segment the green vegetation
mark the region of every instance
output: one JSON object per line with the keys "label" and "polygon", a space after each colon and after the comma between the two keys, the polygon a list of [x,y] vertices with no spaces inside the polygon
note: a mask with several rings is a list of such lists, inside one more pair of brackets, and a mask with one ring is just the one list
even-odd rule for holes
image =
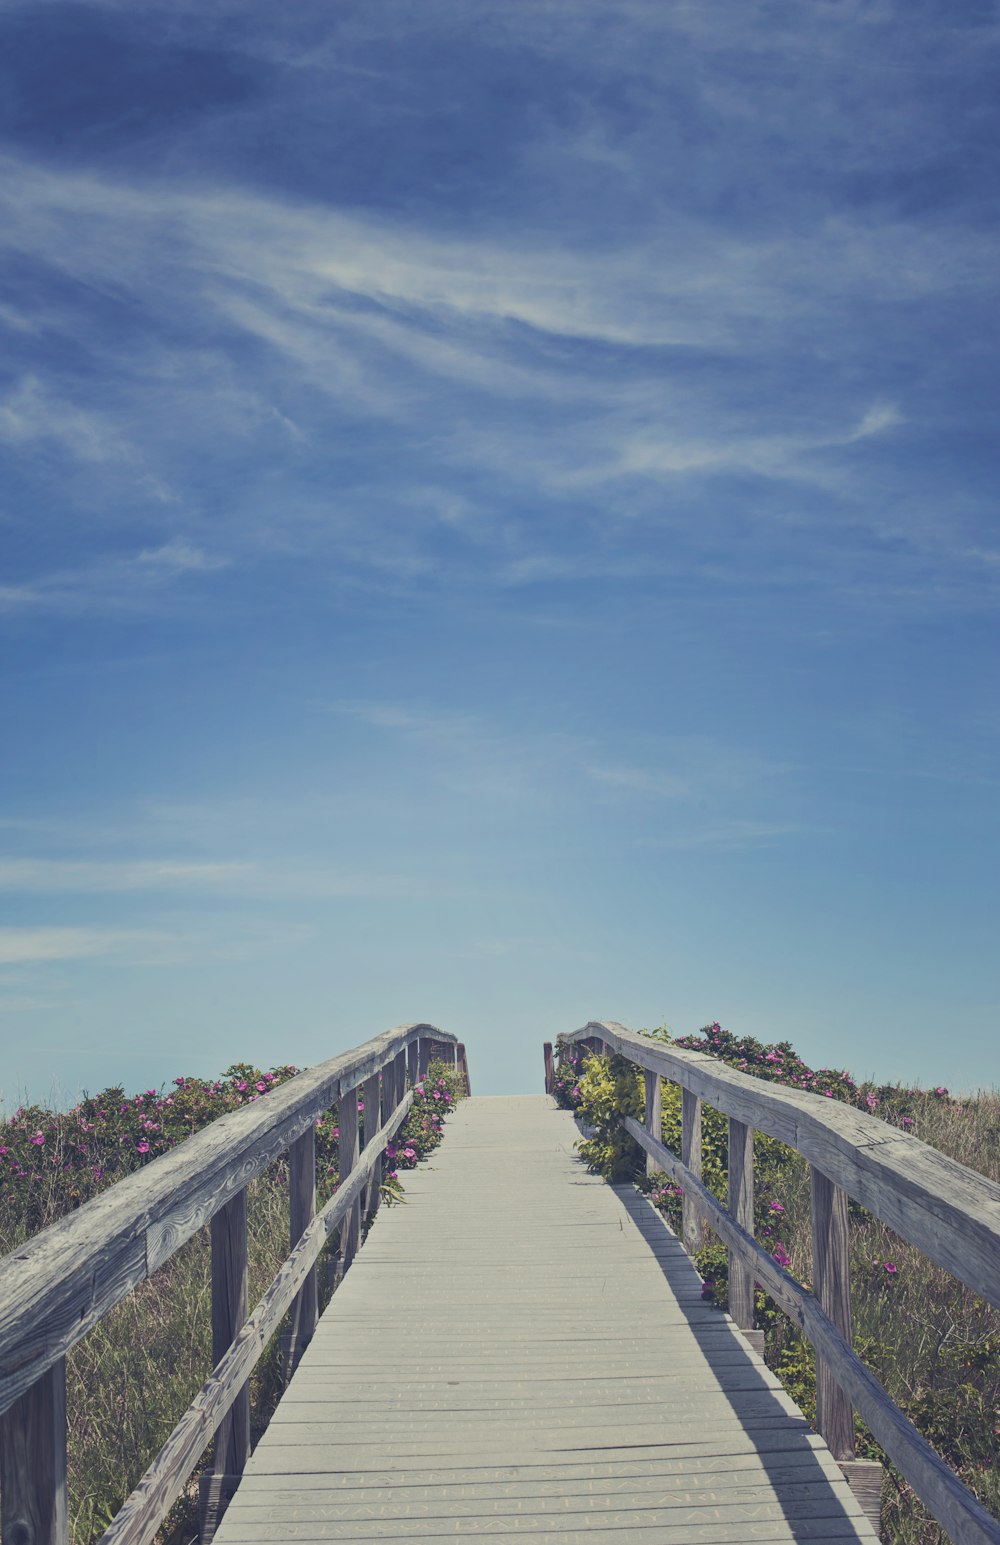
{"label": "green vegetation", "polygon": [[[1000,1467],[996,1455],[1000,1426],[1000,1315],[852,1201],[852,1299],[855,1349],[926,1438],[994,1515],[1000,1515]],[[922,1090],[900,1085],[857,1084],[845,1071],[808,1068],[787,1042],[768,1047],[750,1038],[737,1038],[716,1024],[673,1044],[713,1055],[744,1072],[849,1103],[911,1133],[964,1164],[1000,1181],[1000,1097],[996,1093],[955,1100],[945,1088]],[[633,1178],[647,1191],[675,1230],[680,1228],[681,1192],[666,1176],[645,1177],[645,1156],[620,1125],[623,1115],[644,1116],[642,1072],[623,1058],[583,1057],[575,1048],[563,1049],[556,1071],[556,1098],[578,1114],[591,1133],[579,1146],[591,1167],[611,1179]],[[758,1133],[754,1136],[756,1238],[806,1286],[812,1281],[809,1166],[793,1149]],[[757,1290],[755,1323],[765,1331],[766,1360],[808,1417],[815,1415],[815,1367],[811,1347],[767,1295]],[[896,1470],[888,1464],[882,1511],[882,1539],[895,1545],[945,1545],[946,1539]],[[728,1122],[707,1105],[703,1107],[703,1182],[724,1203],[728,1168]],[[708,1297],[727,1307],[727,1252],[716,1240],[696,1257]],[[680,1154],[680,1089],[665,1082],[662,1089],[664,1144]],[[859,1420],[859,1456],[886,1459]],[[670,1042],[665,1029],[645,1033]]]}
{"label": "green vegetation", "polygon": [[[211,1368],[211,1275],[208,1231],[204,1228],[176,1253],[158,1273],[118,1305],[72,1351],[67,1361],[70,1524],[72,1545],[88,1545],[103,1532],[205,1380]],[[215,1081],[178,1077],[169,1091],[152,1090],[127,1098],[120,1087],[110,1088],[61,1115],[37,1106],[23,1108],[0,1127],[0,1254],[6,1254],[32,1235],[226,1112],[267,1095],[299,1070],[289,1066],[264,1071],[239,1063]],[[402,1130],[387,1150],[381,1198],[388,1203],[404,1200],[402,1175],[438,1146],[447,1112],[465,1091],[451,1064],[432,1063]],[[250,1305],[261,1297],[289,1250],[288,1173],[284,1158],[248,1186]],[[279,1334],[271,1340],[251,1380],[251,1417],[254,1442],[269,1420],[283,1387]],[[322,1205],[338,1182],[338,1114],[334,1108],[317,1123],[317,1192]],[[163,1545],[179,1545],[196,1534],[197,1477],[169,1517],[161,1538]],[[337,1256],[331,1246],[319,1259],[320,1308],[328,1303],[337,1278]]]}

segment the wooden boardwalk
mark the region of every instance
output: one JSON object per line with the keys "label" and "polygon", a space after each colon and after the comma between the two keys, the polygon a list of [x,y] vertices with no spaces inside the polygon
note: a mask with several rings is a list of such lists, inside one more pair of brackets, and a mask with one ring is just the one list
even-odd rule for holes
{"label": "wooden boardwalk", "polygon": [[654,1210],[630,1187],[613,1188],[588,1173],[574,1152],[576,1124],[547,1097],[470,1098],[451,1117],[444,1143],[431,1160],[406,1178],[406,1205],[381,1211],[374,1229],[322,1320],[216,1534],[217,1545],[259,1545],[263,1542],[513,1539],[539,1535],[546,1545],[623,1545],[627,1534],[668,1545],[877,1539],[828,1451],[725,1315],[701,1302],[699,1280],[685,1253]]}

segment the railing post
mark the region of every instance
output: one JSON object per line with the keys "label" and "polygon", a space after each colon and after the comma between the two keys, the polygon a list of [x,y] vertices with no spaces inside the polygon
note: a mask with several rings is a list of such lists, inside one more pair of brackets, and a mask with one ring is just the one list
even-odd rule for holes
{"label": "railing post", "polygon": [[[245,1321],[247,1312],[247,1195],[244,1187],[213,1215],[210,1226],[212,1274],[212,1297],[211,1306],[213,1366],[217,1364],[232,1344]],[[200,1538],[203,1545],[210,1541],[243,1473],[250,1451],[250,1413],[249,1386],[246,1382],[217,1429],[212,1472],[201,1477],[199,1485],[200,1515]]]}
{"label": "railing post", "polygon": [[0,1418],[0,1490],[2,1494],[2,1539],[5,1545],[66,1545],[68,1534],[66,1479],[66,1358],[59,1358]]}
{"label": "railing post", "polygon": [[[645,1092],[645,1126],[648,1133],[658,1142],[662,1142],[662,1113],[661,1076],[646,1068],[644,1072]],[[646,1172],[648,1176],[658,1172],[659,1167],[652,1155],[646,1154]]]}
{"label": "railing post", "polygon": [[554,1090],[554,1064],[552,1043],[545,1042],[543,1046],[545,1093],[551,1095]]}
{"label": "railing post", "polygon": [[[728,1146],[728,1209],[734,1218],[750,1235],[754,1235],[754,1197],[753,1128],[731,1117],[729,1121]],[[745,1331],[752,1330],[754,1317],[753,1273],[742,1263],[738,1255],[730,1248],[728,1255],[729,1312],[738,1327]]]}
{"label": "railing post", "polygon": [[[823,1309],[849,1345],[852,1340],[847,1197],[845,1193],[814,1166],[810,1166],[811,1184],[814,1291]],[[854,1459],[855,1443],[853,1411],[850,1401],[834,1380],[826,1362],[817,1355],[816,1376],[817,1426],[836,1460]]]}
{"label": "railing post", "polygon": [[[289,1148],[289,1189],[290,1249],[294,1249],[306,1228],[315,1216],[315,1125],[311,1125]],[[286,1368],[290,1377],[315,1331],[318,1312],[317,1269],[313,1265],[292,1305],[291,1329],[287,1339]]]}
{"label": "railing post", "polygon": [[419,1049],[418,1040],[410,1041],[406,1049],[406,1068],[408,1083],[414,1087],[418,1081],[418,1071]]}
{"label": "railing post", "polygon": [[399,1052],[393,1062],[394,1095],[392,1108],[395,1109],[402,1099],[406,1091],[408,1054],[405,1049]]}
{"label": "railing post", "polygon": [[[359,1157],[358,1111],[358,1091],[356,1087],[341,1093],[338,1108],[338,1159],[339,1183],[343,1183],[357,1164]],[[341,1275],[347,1272],[356,1254],[360,1239],[360,1196],[351,1207],[341,1227]]]}
{"label": "railing post", "polygon": [[[366,1146],[381,1128],[380,1083],[379,1074],[375,1073],[362,1085],[363,1113],[363,1134]],[[374,1161],[366,1191],[363,1213],[366,1222],[372,1218],[378,1206],[382,1169],[381,1154]]]}
{"label": "railing post", "polygon": [[456,1061],[465,1083],[465,1090],[467,1095],[471,1097],[471,1086],[466,1049],[464,1043],[458,1043],[456,1050]]}
{"label": "railing post", "polygon": [[420,1080],[424,1079],[427,1075],[431,1058],[432,1042],[425,1037],[420,1037],[418,1043],[418,1073]]}
{"label": "railing post", "polygon": [[[682,1086],[682,1123],[681,1158],[684,1165],[700,1180],[702,1175],[701,1101],[688,1089]],[[704,1241],[704,1223],[694,1201],[685,1191],[682,1198],[682,1240],[689,1254],[693,1255],[702,1248]]]}

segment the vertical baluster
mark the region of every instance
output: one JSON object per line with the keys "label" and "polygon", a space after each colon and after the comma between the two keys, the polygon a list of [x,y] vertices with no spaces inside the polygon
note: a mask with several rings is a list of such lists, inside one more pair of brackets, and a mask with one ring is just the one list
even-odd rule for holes
{"label": "vertical baluster", "polygon": [[[647,1069],[644,1071],[645,1093],[645,1128],[656,1141],[662,1141],[662,1117],[661,1080],[658,1074]],[[648,1176],[658,1172],[661,1168],[652,1155],[646,1154],[646,1172]]]}
{"label": "vertical baluster", "polygon": [[[381,1126],[380,1087],[380,1074],[376,1073],[364,1081],[362,1088],[363,1110],[363,1131],[365,1146],[375,1137]],[[374,1160],[366,1190],[362,1217],[367,1221],[373,1217],[378,1205],[382,1170],[381,1155]]]}
{"label": "vertical baluster", "polygon": [[[734,1118],[729,1118],[728,1209],[738,1223],[750,1234],[754,1233],[753,1129]],[[728,1253],[729,1311],[737,1326],[744,1331],[753,1329],[754,1308],[752,1271],[742,1264],[738,1255],[731,1248]]]}
{"label": "vertical baluster", "polygon": [[[847,1194],[811,1165],[811,1188],[814,1291],[823,1309],[850,1346],[852,1341]],[[853,1409],[848,1398],[835,1382],[827,1364],[817,1353],[816,1373],[817,1426],[836,1460],[852,1460],[855,1453]]]}
{"label": "vertical baluster", "polygon": [[[289,1185],[290,1247],[294,1249],[306,1228],[315,1216],[315,1186],[316,1156],[315,1125],[311,1125],[289,1148]],[[292,1304],[290,1333],[287,1342],[286,1367],[290,1375],[315,1332],[318,1311],[317,1270],[314,1264]]]}
{"label": "vertical baluster", "polygon": [[[702,1175],[701,1101],[686,1086],[682,1091],[682,1130],[681,1153],[682,1162],[700,1180]],[[686,1249],[692,1255],[702,1248],[704,1241],[704,1225],[695,1203],[685,1190],[682,1200],[682,1238]]]}
{"label": "vertical baluster", "polygon": [[407,1078],[410,1085],[415,1086],[418,1080],[419,1041],[415,1040],[410,1042],[406,1050],[406,1062]]}
{"label": "vertical baluster", "polygon": [[407,1075],[408,1052],[404,1049],[399,1052],[394,1060],[395,1097],[393,1103],[394,1110],[402,1099],[406,1091]]}
{"label": "vertical baluster", "polygon": [[[341,1093],[338,1110],[338,1163],[340,1184],[344,1183],[357,1164],[359,1156],[358,1123],[358,1092],[356,1087]],[[360,1238],[360,1196],[351,1207],[341,1227],[341,1273],[346,1272],[356,1254]]]}
{"label": "vertical baluster", "polygon": [[421,1081],[427,1076],[434,1042],[425,1037],[421,1037],[418,1042],[418,1074]]}
{"label": "vertical baluster", "polygon": [[552,1043],[545,1042],[543,1046],[545,1093],[551,1095],[554,1091],[554,1082],[555,1076]]}
{"label": "vertical baluster", "polygon": [[[211,1304],[213,1365],[219,1364],[245,1322],[247,1311],[247,1197],[245,1187],[213,1215],[211,1222],[212,1300]],[[213,1471],[200,1479],[200,1538],[204,1545],[210,1541],[245,1468],[250,1448],[250,1415],[249,1384],[245,1382],[216,1432]]]}
{"label": "vertical baluster", "polygon": [[0,1490],[2,1494],[2,1540],[13,1545],[65,1545],[69,1537],[66,1488],[66,1360],[60,1357],[0,1418]]}

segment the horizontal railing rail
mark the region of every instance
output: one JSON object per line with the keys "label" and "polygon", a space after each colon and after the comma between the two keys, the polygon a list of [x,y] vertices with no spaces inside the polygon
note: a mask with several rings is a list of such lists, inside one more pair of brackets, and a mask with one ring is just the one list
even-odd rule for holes
{"label": "horizontal railing rail", "polygon": [[[753,1281],[759,1282],[811,1341],[817,1353],[817,1427],[852,1482],[856,1478],[854,1409],[956,1545],[1000,1545],[1000,1525],[933,1450],[852,1349],[847,1196],[851,1197],[989,1303],[1000,1307],[1000,1186],[878,1118],[819,1095],[756,1079],[702,1053],[665,1045],[613,1022],[593,1021],[559,1040],[592,1052],[621,1055],[645,1071],[645,1125],[625,1116],[624,1127],[647,1154],[650,1168],[662,1169],[682,1190],[682,1236],[691,1254],[701,1246],[706,1221],[729,1250],[730,1312],[740,1330],[753,1329]],[[811,1165],[814,1292],[802,1287],[754,1238],[753,1133],[756,1129],[802,1153]],[[701,1101],[729,1116],[729,1176],[727,1208],[704,1186],[701,1176]],[[679,1158],[662,1143],[660,1081],[666,1078],[682,1090],[682,1150]],[[553,1048],[545,1044],[546,1090],[554,1089]]]}
{"label": "horizontal railing rail", "polygon": [[[341,1266],[347,1269],[360,1241],[362,1207],[369,1217],[378,1205],[382,1153],[409,1111],[413,1096],[405,1090],[426,1073],[431,1056],[443,1054],[469,1078],[465,1048],[455,1037],[426,1023],[398,1027],[294,1077],[259,1100],[221,1118],[37,1235],[0,1262],[0,1494],[3,1545],[64,1545],[67,1538],[65,1364],[67,1352],[108,1312],[206,1223],[211,1224],[213,1371],[199,1395],[102,1539],[108,1545],[147,1545],[214,1435],[216,1439],[214,1474],[202,1485],[204,1533],[209,1535],[249,1455],[249,1375],[289,1307],[294,1311],[287,1358],[293,1367],[314,1331],[317,1315],[316,1260],[334,1229],[341,1228]],[[247,1318],[247,1184],[288,1151],[291,1252],[251,1316]],[[315,1214],[315,1128],[318,1117],[338,1105],[340,1186],[320,1213]],[[359,1148],[358,1095],[365,1109],[365,1148]]]}

